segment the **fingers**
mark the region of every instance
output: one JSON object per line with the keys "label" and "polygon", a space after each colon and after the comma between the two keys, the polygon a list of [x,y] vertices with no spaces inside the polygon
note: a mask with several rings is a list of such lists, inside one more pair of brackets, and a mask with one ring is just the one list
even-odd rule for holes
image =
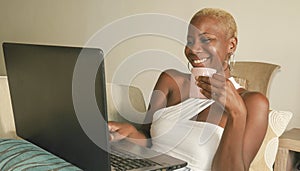
{"label": "fingers", "polygon": [[227,79],[222,75],[218,74],[214,74],[212,77],[200,76],[196,78],[197,82],[196,84],[201,88],[201,93],[208,98],[213,99],[218,102],[222,103],[221,104],[225,103],[226,95],[226,89]]}
{"label": "fingers", "polygon": [[125,136],[124,136],[117,132],[114,132],[109,134],[110,135],[109,139],[110,138],[109,140],[113,142],[121,140],[127,137]]}
{"label": "fingers", "polygon": [[212,78],[219,81],[224,82],[226,81],[226,77],[223,77],[225,76],[220,74],[216,73],[218,74],[213,74]]}
{"label": "fingers", "polygon": [[133,126],[127,123],[123,123],[111,121],[108,122],[108,127],[110,135],[110,141],[118,141],[127,137],[134,131],[133,128]]}
{"label": "fingers", "polygon": [[202,76],[196,77],[196,83],[203,91],[211,94],[213,92],[219,94],[222,92],[220,91],[224,91],[225,87],[226,79],[225,77],[217,74],[215,74],[211,77]]}
{"label": "fingers", "polygon": [[123,139],[123,138],[117,131],[120,129],[119,124],[118,122],[110,121],[108,122],[109,136],[109,140],[112,141],[117,141]]}
{"label": "fingers", "polygon": [[199,83],[204,85],[208,84],[206,85],[211,85],[218,88],[222,88],[225,86],[226,78],[224,76],[217,74],[215,74],[211,77],[203,76],[199,76],[195,78],[197,82],[197,84]]}
{"label": "fingers", "polygon": [[118,122],[110,121],[109,120],[108,125],[109,132],[116,132],[119,128],[119,123]]}
{"label": "fingers", "polygon": [[109,135],[110,141],[118,141],[124,138],[125,137],[121,135],[118,131],[120,128],[120,123],[112,121],[109,121],[108,123]]}

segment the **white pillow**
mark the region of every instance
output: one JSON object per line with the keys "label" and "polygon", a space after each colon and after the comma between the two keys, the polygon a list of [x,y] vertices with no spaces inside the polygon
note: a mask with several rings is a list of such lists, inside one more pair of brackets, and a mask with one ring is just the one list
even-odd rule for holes
{"label": "white pillow", "polygon": [[279,141],[279,137],[282,135],[286,128],[293,115],[291,112],[287,111],[282,111],[270,110],[269,115],[268,128],[263,142],[256,156],[252,162],[249,170],[252,171],[272,171],[273,169],[273,165],[275,161],[278,148]]}

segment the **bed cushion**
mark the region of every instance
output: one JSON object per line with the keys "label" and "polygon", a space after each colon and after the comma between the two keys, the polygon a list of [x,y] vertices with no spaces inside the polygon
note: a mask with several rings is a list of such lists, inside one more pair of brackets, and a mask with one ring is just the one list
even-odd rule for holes
{"label": "bed cushion", "polygon": [[270,110],[269,115],[268,128],[263,142],[256,156],[252,162],[249,171],[272,171],[273,169],[273,165],[275,161],[277,153],[279,142],[279,138],[283,133],[285,131],[288,124],[291,119],[293,114],[291,112],[287,111],[282,111]]}
{"label": "bed cushion", "polygon": [[56,156],[25,140],[13,139],[0,139],[0,171],[8,171],[6,170],[15,171],[25,170],[36,171],[44,171],[48,170],[65,171],[75,171],[82,170],[60,158]]}

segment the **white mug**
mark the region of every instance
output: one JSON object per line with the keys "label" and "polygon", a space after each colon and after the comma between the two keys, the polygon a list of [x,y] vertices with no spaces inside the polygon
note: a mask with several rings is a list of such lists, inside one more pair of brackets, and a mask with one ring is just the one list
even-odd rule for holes
{"label": "white mug", "polygon": [[196,67],[191,69],[190,88],[190,94],[189,92],[190,97],[195,98],[207,98],[200,92],[201,88],[196,85],[196,82],[195,77],[198,76],[205,76],[212,77],[213,74],[216,73],[216,70],[212,68],[200,67]]}

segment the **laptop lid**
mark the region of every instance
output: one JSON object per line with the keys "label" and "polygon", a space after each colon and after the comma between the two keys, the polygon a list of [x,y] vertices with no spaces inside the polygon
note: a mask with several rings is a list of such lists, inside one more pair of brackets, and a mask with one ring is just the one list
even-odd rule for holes
{"label": "laptop lid", "polygon": [[[16,127],[17,135],[37,145],[58,156],[79,167],[84,170],[110,170],[110,164],[108,154],[105,150],[96,145],[94,141],[88,137],[81,123],[87,121],[93,118],[97,118],[98,113],[89,112],[89,109],[83,110],[87,115],[86,120],[82,121],[82,116],[76,115],[74,97],[74,73],[76,64],[80,56],[81,62],[92,61],[99,62],[100,66],[94,79],[95,84],[87,89],[81,89],[75,86],[75,91],[83,91],[76,94],[80,97],[80,93],[85,94],[85,91],[94,92],[98,106],[103,118],[106,119],[105,73],[103,58],[103,54],[100,49],[92,48],[68,47],[14,43],[3,43],[5,61]],[[95,120],[91,127],[98,131],[94,135],[98,142],[107,146],[107,125],[103,124],[94,125]],[[77,74],[77,81],[81,78]],[[84,124],[89,127],[89,122]],[[80,99],[84,102],[85,99]]]}

